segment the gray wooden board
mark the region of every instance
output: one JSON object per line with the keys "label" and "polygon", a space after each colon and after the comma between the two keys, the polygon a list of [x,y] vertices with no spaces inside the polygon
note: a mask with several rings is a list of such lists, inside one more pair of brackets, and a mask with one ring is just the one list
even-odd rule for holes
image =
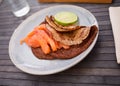
{"label": "gray wooden board", "polygon": [[[113,0],[113,4],[92,4],[72,3],[38,3],[37,0],[28,0],[29,5],[30,3],[31,11],[25,16],[20,18],[16,18],[11,12],[7,2],[7,0],[4,0],[0,6],[0,85],[17,86],[120,86],[120,65],[117,64],[116,61],[115,49],[113,33],[112,34],[112,29],[109,16],[108,8],[111,6],[120,6],[120,0]],[[32,75],[25,73],[17,68],[15,66],[11,61],[8,54],[8,46],[10,38],[13,32],[22,21],[23,21],[29,16],[38,11],[51,6],[59,5],[62,4],[70,4],[83,7],[89,10],[94,14],[97,19],[99,24],[100,32],[97,43],[96,44],[94,48],[90,53],[84,60],[73,67],[65,71],[56,74],[45,76],[38,76]]]}

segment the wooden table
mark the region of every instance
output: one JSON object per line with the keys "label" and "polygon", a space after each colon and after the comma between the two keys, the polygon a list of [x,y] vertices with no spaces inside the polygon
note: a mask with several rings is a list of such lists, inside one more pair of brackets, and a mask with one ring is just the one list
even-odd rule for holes
{"label": "wooden table", "polygon": [[[115,51],[114,40],[111,25],[109,17],[108,8],[111,6],[120,6],[120,0],[113,0],[113,3],[111,4],[89,4],[71,3],[72,4],[74,5],[83,7],[91,11],[96,17],[98,21],[100,29],[100,33],[98,39],[98,40],[94,48],[91,52],[84,60],[73,67],[67,70],[56,74],[44,76],[37,76],[28,74],[23,72],[17,68],[15,66],[11,61],[8,54],[8,46],[10,38],[13,32],[21,22],[25,20],[27,17],[40,10],[51,6],[61,4],[66,4],[64,3],[38,3],[37,0],[28,0],[29,4],[30,4],[31,10],[26,16],[19,18],[15,17],[11,12],[8,5],[7,4],[7,0],[4,0],[0,6],[0,85],[19,86],[117,86],[115,85],[120,86],[120,65],[117,64],[116,61]],[[71,4],[70,3],[66,3],[69,4]]]}

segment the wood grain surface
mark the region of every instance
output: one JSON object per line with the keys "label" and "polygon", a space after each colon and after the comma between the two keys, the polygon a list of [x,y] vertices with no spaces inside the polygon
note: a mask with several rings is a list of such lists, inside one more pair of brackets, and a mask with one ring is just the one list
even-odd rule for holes
{"label": "wood grain surface", "polygon": [[77,2],[82,3],[112,3],[112,0],[37,0],[40,2],[76,2],[79,3]]}
{"label": "wood grain surface", "polygon": [[[0,86],[48,86],[120,86],[120,65],[117,64],[116,60],[115,51],[114,40],[110,21],[109,17],[108,8],[111,6],[120,6],[120,0],[113,0],[113,4],[94,4],[66,3],[38,3],[37,0],[28,0],[28,2],[31,8],[30,12],[25,16],[20,18],[15,17],[11,12],[7,2],[7,0],[3,0],[3,1],[0,5]],[[34,13],[38,11],[51,6],[59,5],[61,4],[70,4],[83,7],[87,9],[93,13],[97,19],[99,24],[100,29],[100,33],[96,44],[92,51],[90,53],[84,60],[73,67],[65,71],[56,74],[44,76],[37,76],[28,74],[23,72],[17,68],[15,66],[11,61],[8,54],[8,46],[10,38],[13,32],[21,22]]]}

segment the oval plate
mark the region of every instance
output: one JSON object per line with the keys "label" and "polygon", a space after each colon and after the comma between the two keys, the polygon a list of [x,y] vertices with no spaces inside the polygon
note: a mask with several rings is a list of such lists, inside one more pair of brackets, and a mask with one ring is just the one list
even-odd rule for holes
{"label": "oval plate", "polygon": [[80,25],[90,26],[92,25],[96,25],[98,28],[98,24],[96,18],[87,10],[81,7],[79,7],[71,5],[57,5],[59,6],[55,6],[51,7],[41,10],[29,17],[17,27],[17,28],[14,32],[10,40],[9,45],[9,54],[10,58],[15,65],[20,69],[25,72],[28,73],[36,75],[44,75],[53,74],[67,69],[73,66],[79,62],[87,56],[90,51],[91,51],[95,44],[97,40],[98,36],[98,33],[94,40],[92,44],[89,47],[89,48],[79,55],[71,59],[63,60],[55,59],[57,60],[41,60],[35,57],[32,52],[30,47],[28,47],[25,43],[21,45],[20,44],[20,40],[26,36],[29,32],[33,30],[34,27],[38,25],[43,21],[44,21],[46,15],[54,15],[58,12],[63,11],[67,11],[75,13],[78,17],[79,19]]}

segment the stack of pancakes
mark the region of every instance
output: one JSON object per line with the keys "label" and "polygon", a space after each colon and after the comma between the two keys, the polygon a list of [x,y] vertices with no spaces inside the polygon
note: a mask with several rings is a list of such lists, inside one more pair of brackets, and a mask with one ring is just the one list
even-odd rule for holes
{"label": "stack of pancakes", "polygon": [[51,34],[52,32],[52,36],[54,40],[59,42],[65,45],[71,46],[69,47],[71,48],[67,49],[62,48],[57,50],[57,51],[49,53],[50,54],[44,54],[44,53],[41,49],[40,47],[36,48],[33,48],[31,47],[33,54],[37,57],[41,59],[69,59],[74,57],[80,54],[88,48],[95,38],[98,32],[98,28],[95,25],[90,27],[84,26],[73,25],[63,26],[59,24],[56,22],[55,21],[53,16],[47,17],[49,16],[46,16],[44,24],[46,25],[46,27]]}

